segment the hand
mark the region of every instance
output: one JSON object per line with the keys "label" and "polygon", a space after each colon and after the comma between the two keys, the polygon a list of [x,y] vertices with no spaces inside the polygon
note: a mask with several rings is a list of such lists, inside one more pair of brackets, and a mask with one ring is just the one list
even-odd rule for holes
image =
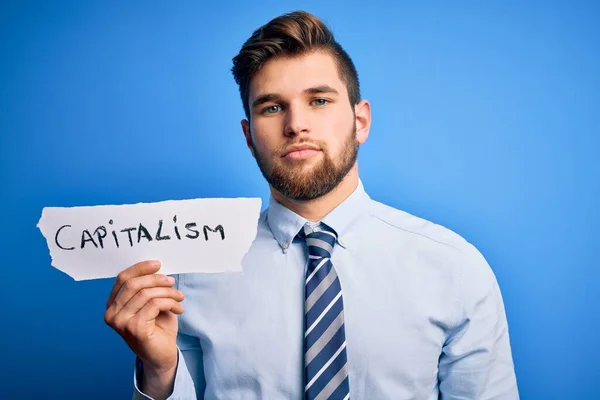
{"label": "hand", "polygon": [[173,288],[174,278],[157,273],[161,265],[156,261],[145,261],[136,264],[124,270],[118,275],[106,304],[105,322],[120,335],[131,349],[143,362],[145,376],[162,377],[166,375],[174,379],[177,362],[177,352],[176,341],[178,329],[177,315],[183,314],[184,309],[180,303],[184,298],[183,293]]}

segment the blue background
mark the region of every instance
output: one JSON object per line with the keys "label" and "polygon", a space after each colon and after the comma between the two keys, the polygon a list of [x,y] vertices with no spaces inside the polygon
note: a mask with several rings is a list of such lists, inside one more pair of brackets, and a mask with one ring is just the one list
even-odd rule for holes
{"label": "blue background", "polygon": [[254,29],[283,12],[303,8],[325,19],[353,58],[359,70],[364,97],[373,103],[373,124],[370,138],[359,156],[362,179],[371,197],[451,228],[476,245],[488,259],[501,285],[507,310],[518,381],[523,399],[599,399],[596,387],[600,379],[598,263],[600,207],[600,7],[594,2],[418,2],[405,2],[369,5],[365,2],[231,2],[3,1],[0,7],[1,259],[0,398],[130,398],[134,357],[119,336],[103,323],[104,305],[113,280],[78,282],[51,267],[46,242],[36,226],[43,207],[126,203],[200,197],[259,196],[267,201],[267,187],[245,145],[239,122],[244,114],[230,70],[232,57]]}

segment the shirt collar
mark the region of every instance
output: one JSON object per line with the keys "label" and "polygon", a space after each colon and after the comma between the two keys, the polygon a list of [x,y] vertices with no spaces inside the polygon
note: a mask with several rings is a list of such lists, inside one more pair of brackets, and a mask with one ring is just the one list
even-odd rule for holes
{"label": "shirt collar", "polygon": [[[339,205],[323,218],[320,222],[324,223],[336,231],[338,238],[338,244],[346,248],[348,244],[345,238],[349,228],[356,219],[368,212],[367,202],[371,199],[365,191],[362,181],[359,179],[358,185],[354,192]],[[271,194],[269,200],[269,207],[267,211],[267,223],[274,237],[285,253],[295,237],[303,226],[309,221],[297,214],[280,203]]]}

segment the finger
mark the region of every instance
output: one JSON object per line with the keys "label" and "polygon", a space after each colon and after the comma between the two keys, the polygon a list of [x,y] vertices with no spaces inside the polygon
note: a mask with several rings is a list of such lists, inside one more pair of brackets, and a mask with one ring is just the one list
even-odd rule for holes
{"label": "finger", "polygon": [[169,298],[154,298],[149,300],[135,316],[125,320],[120,318],[116,320],[121,328],[133,336],[143,340],[143,328],[151,325],[161,312],[172,312],[175,314],[182,314],[184,310],[182,304],[173,299]]}
{"label": "finger", "polygon": [[117,276],[106,304],[107,309],[113,301],[115,297],[120,290],[123,284],[130,279],[136,277],[156,273],[160,269],[161,265],[159,261],[154,260],[144,261],[137,263],[126,269],[120,272]]}
{"label": "finger", "polygon": [[114,314],[118,313],[131,299],[141,291],[149,288],[158,287],[172,287],[176,279],[165,275],[159,274],[152,274],[132,278],[128,280],[122,285],[120,290],[114,298],[108,309]]}
{"label": "finger", "polygon": [[176,289],[168,287],[152,287],[142,289],[136,293],[118,313],[123,314],[119,318],[129,319],[136,314],[149,302],[154,299],[172,299],[178,302],[182,301],[184,298],[184,294],[180,291]]}
{"label": "finger", "polygon": [[136,318],[140,318],[139,319],[141,323],[150,321],[155,320],[158,316],[160,312],[167,312],[169,311],[179,315],[183,313],[184,309],[183,305],[179,302],[173,299],[169,298],[155,298],[150,301],[137,313]]}
{"label": "finger", "polygon": [[[150,299],[137,314],[129,314],[122,312],[115,315],[113,319],[109,324],[112,327],[117,331],[121,333],[125,331],[135,335],[135,332],[131,329],[138,327],[142,318],[146,326],[154,319],[158,316],[161,311],[168,311],[173,309],[179,313],[183,313],[183,306],[177,307],[176,304],[181,304],[172,298],[160,298],[156,297]],[[148,315],[155,315],[152,319]]]}
{"label": "finger", "polygon": [[179,303],[172,299],[162,298],[154,298],[145,305],[139,313],[125,322],[125,324],[120,332],[127,334],[136,338],[138,341],[143,342],[148,339],[150,333],[149,328],[155,326],[155,321],[161,312],[172,312],[175,314],[183,314],[183,306]]}

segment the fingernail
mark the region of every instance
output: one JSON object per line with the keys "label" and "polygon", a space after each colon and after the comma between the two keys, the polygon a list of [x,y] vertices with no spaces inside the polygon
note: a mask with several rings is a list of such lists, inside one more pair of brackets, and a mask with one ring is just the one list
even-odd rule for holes
{"label": "fingernail", "polygon": [[170,276],[168,276],[167,279],[168,282],[172,284],[175,283],[175,278],[174,278]]}

